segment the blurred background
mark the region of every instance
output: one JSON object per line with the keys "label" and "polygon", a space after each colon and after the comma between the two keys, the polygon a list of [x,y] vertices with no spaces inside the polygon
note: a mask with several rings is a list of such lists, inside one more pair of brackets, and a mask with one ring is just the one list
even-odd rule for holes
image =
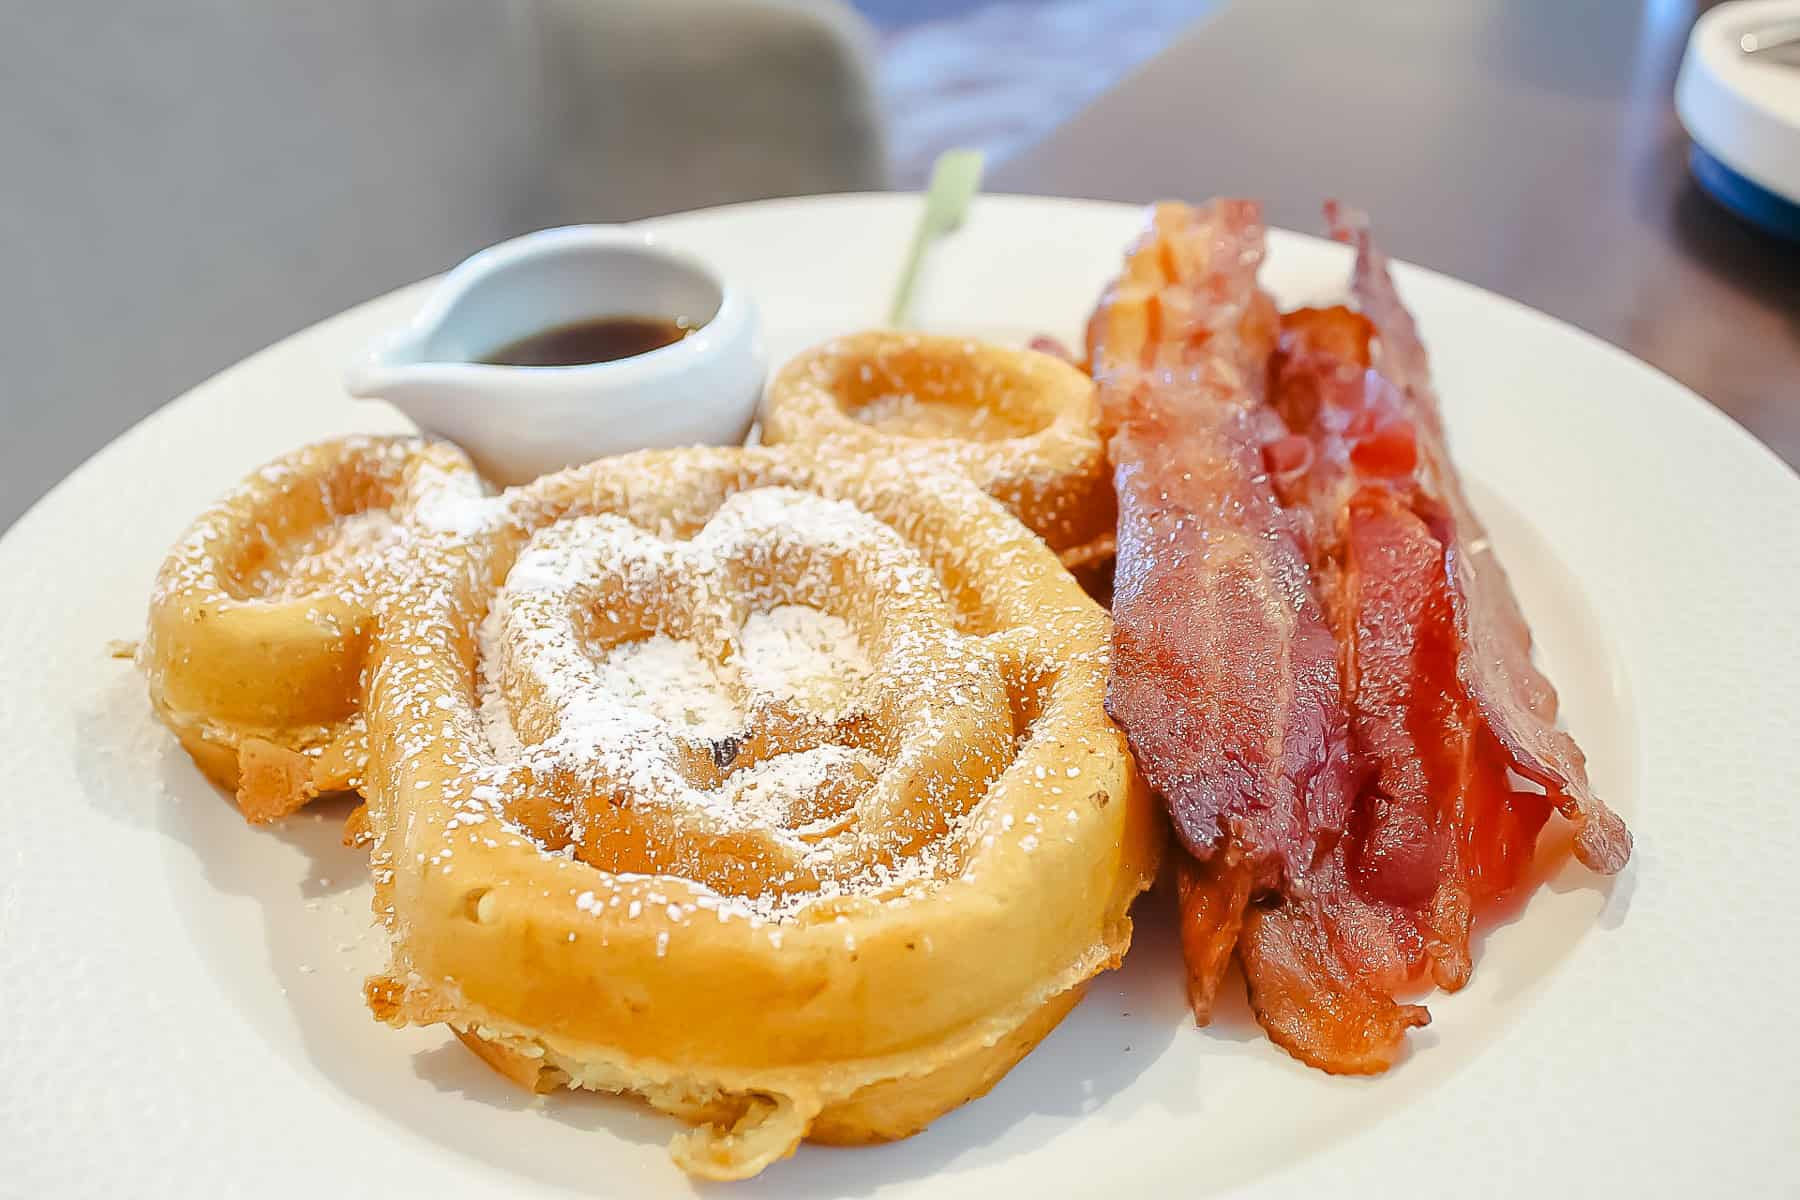
{"label": "blurred background", "polygon": [[1714,205],[1693,186],[1671,95],[1689,30],[1711,4],[1679,0],[921,0],[432,0],[163,0],[155,5],[0,0],[0,237],[6,284],[0,295],[0,529],[114,434],[235,359],[341,309],[445,268],[476,248],[536,227],[639,216],[764,197],[920,185],[939,150],[976,145],[989,154],[991,188],[1139,201],[1236,191],[1264,199],[1275,222],[1314,230],[1320,199],[1335,193],[1371,209],[1394,252],[1514,296],[1612,340],[1694,386],[1793,461],[1800,456],[1800,254]]}

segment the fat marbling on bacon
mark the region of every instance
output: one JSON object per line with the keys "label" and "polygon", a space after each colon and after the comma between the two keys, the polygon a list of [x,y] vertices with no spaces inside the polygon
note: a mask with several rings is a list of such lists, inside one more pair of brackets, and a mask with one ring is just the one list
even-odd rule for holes
{"label": "fat marbling on bacon", "polygon": [[[1530,633],[1451,465],[1420,339],[1360,218],[1332,210],[1339,235],[1359,243],[1354,290],[1360,309],[1300,310],[1278,319],[1255,283],[1263,235],[1253,206],[1224,200],[1200,209],[1161,205],[1089,327],[1094,368],[1106,398],[1121,515],[1113,686],[1108,699],[1194,857],[1177,864],[1183,940],[1195,1013],[1203,1021],[1232,953],[1242,962],[1255,1013],[1273,1039],[1304,1061],[1334,1072],[1376,1072],[1389,1065],[1426,1010],[1395,998],[1425,976],[1451,990],[1467,981],[1473,917],[1519,885],[1553,801],[1576,825],[1577,856],[1599,871],[1618,870],[1630,851],[1624,825],[1591,794],[1579,748],[1555,724],[1555,691],[1531,662]],[[1237,789],[1246,762],[1289,767],[1249,774],[1262,798]],[[1512,770],[1545,790],[1516,789]]]}

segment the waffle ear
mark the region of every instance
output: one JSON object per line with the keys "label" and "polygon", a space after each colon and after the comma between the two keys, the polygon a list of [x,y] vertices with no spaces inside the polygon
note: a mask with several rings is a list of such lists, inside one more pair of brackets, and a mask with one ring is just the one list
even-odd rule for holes
{"label": "waffle ear", "polygon": [[234,792],[247,819],[260,824],[287,815],[323,792],[356,789],[361,784],[367,745],[360,713],[363,671],[379,596],[404,577],[403,548],[420,496],[481,491],[480,481],[462,453],[452,446],[409,438],[356,437],[310,445],[257,470],[196,520],[166,560],[154,589],[141,657],[154,707],[209,777]]}
{"label": "waffle ear", "polygon": [[1073,568],[1110,559],[1115,505],[1094,382],[1082,371],[1058,356],[938,335],[872,331],[840,337],[797,356],[775,378],[766,394],[762,439],[768,444],[834,445],[840,452],[951,465],[1003,503]]}

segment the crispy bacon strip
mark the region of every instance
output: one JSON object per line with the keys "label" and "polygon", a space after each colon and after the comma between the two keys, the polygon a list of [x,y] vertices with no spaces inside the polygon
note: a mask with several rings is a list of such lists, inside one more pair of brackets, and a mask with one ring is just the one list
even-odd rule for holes
{"label": "crispy bacon strip", "polygon": [[1459,639],[1458,676],[1507,754],[1512,770],[1542,786],[1576,831],[1575,854],[1588,867],[1602,873],[1616,873],[1630,857],[1631,836],[1620,818],[1595,797],[1586,773],[1585,758],[1573,739],[1555,726],[1557,700],[1554,688],[1531,661],[1531,636],[1504,571],[1465,496],[1451,460],[1423,343],[1393,284],[1387,258],[1373,242],[1364,215],[1333,203],[1325,211],[1334,235],[1358,249],[1351,290],[1376,334],[1373,366],[1392,386],[1415,431],[1420,483],[1448,512],[1445,558]]}
{"label": "crispy bacon strip", "polygon": [[[1107,700],[1193,856],[1177,864],[1191,1007],[1204,1023],[1233,952],[1243,964],[1254,1010],[1272,1039],[1306,1062],[1332,1072],[1384,1071],[1428,1013],[1397,997],[1426,978],[1453,990],[1468,979],[1474,917],[1520,883],[1553,802],[1576,824],[1578,854],[1597,869],[1617,869],[1630,850],[1623,824],[1592,796],[1579,748],[1554,726],[1556,694],[1530,661],[1531,635],[1455,475],[1418,335],[1359,219],[1331,212],[1339,236],[1359,242],[1356,294],[1362,309],[1301,310],[1281,319],[1278,353],[1272,306],[1255,284],[1263,235],[1255,206],[1226,200],[1198,209],[1163,204],[1089,324],[1089,355],[1102,390],[1121,512],[1113,669]],[[1544,787],[1547,796],[1514,788],[1513,771]]]}
{"label": "crispy bacon strip", "polygon": [[[1258,206],[1245,201],[1216,201],[1204,207],[1161,204],[1089,324],[1090,361],[1101,389],[1120,510],[1114,602],[1115,633],[1107,709],[1124,728],[1148,780],[1164,798],[1184,847],[1204,862],[1229,842],[1261,888],[1302,873],[1343,830],[1356,780],[1333,640],[1313,589],[1305,554],[1263,468],[1262,447],[1284,431],[1263,397],[1275,330],[1274,308],[1254,279],[1264,251]],[[1219,930],[1208,963],[1235,924],[1249,889],[1227,888],[1223,896],[1237,909],[1208,919]]]}
{"label": "crispy bacon strip", "polygon": [[[1271,400],[1303,448],[1276,451],[1290,465],[1277,476],[1278,492],[1305,520],[1330,624],[1345,649],[1345,686],[1359,749],[1372,760],[1375,773],[1350,822],[1350,878],[1365,894],[1418,909],[1428,935],[1433,974],[1443,988],[1460,988],[1470,969],[1468,935],[1477,903],[1495,900],[1513,880],[1475,879],[1477,862],[1528,863],[1546,810],[1540,797],[1512,793],[1506,763],[1459,679],[1461,640],[1445,552],[1454,532],[1446,512],[1419,480],[1418,430],[1402,394],[1370,367],[1374,328],[1362,315],[1336,308],[1284,314],[1281,345],[1272,367]],[[1504,833],[1507,845],[1490,844]]]}
{"label": "crispy bacon strip", "polygon": [[[1377,488],[1351,492],[1343,511],[1313,510],[1320,575],[1333,581],[1324,600],[1332,627],[1345,646],[1345,688],[1357,740],[1376,770],[1356,800],[1349,827],[1329,857],[1275,905],[1249,913],[1240,948],[1253,1009],[1275,1043],[1311,1065],[1345,1075],[1387,1070],[1399,1054],[1407,1030],[1429,1021],[1425,1008],[1394,999],[1451,945],[1467,954],[1467,922],[1447,937],[1435,937],[1423,908],[1441,892],[1462,897],[1461,887],[1444,887],[1452,844],[1435,808],[1440,789],[1423,751],[1439,732],[1417,718],[1434,713],[1444,674],[1454,682],[1454,659],[1435,652],[1433,633],[1448,619],[1437,572],[1441,552],[1416,518]],[[1355,471],[1331,470],[1328,457],[1346,448],[1329,434],[1312,451],[1322,505],[1344,492],[1338,482]],[[1446,911],[1453,924],[1470,910],[1465,904]],[[1448,671],[1430,671],[1434,657],[1450,665]],[[1341,416],[1341,407],[1322,407],[1322,417]]]}
{"label": "crispy bacon strip", "polygon": [[[1240,945],[1254,1010],[1273,1039],[1310,1064],[1335,1072],[1372,1072],[1390,1065],[1420,1010],[1394,997],[1429,971],[1437,985],[1453,990],[1465,984],[1472,966],[1469,941],[1474,915],[1518,884],[1550,808],[1544,796],[1514,791],[1508,776],[1519,755],[1470,673],[1472,590],[1464,538],[1482,536],[1453,471],[1414,328],[1381,268],[1371,276],[1366,235],[1358,272],[1367,310],[1301,310],[1284,317],[1280,350],[1273,361],[1270,398],[1294,434],[1265,451],[1280,496],[1300,515],[1329,623],[1345,649],[1344,686],[1358,748],[1375,769],[1355,803],[1347,834],[1328,859],[1272,907],[1250,912]],[[1505,635],[1505,675],[1528,683],[1527,711],[1568,748],[1558,761],[1580,769],[1579,750],[1554,727],[1554,691],[1530,663],[1530,638],[1502,572],[1481,538],[1484,562],[1473,585],[1488,590],[1480,608],[1506,617],[1491,630]]]}

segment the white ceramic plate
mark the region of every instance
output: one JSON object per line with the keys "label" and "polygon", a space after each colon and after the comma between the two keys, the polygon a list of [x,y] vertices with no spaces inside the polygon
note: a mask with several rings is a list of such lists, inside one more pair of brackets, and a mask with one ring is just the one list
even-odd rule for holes
{"label": "white ceramic plate", "polygon": [[[1459,282],[1405,267],[1398,277],[1432,351],[1460,462],[1509,566],[1599,787],[1637,834],[1637,856],[1615,881],[1564,868],[1519,913],[1487,934],[1468,989],[1430,1002],[1436,1020],[1397,1069],[1377,1080],[1334,1079],[1299,1066],[1265,1040],[1239,1005],[1203,1032],[1186,1020],[1166,896],[1147,898],[1130,959],[994,1091],[902,1144],[864,1150],[805,1149],[732,1196],[1386,1195],[1427,1189],[1460,1195],[1773,1194],[1800,1180],[1800,1066],[1793,929],[1800,902],[1794,717],[1800,707],[1800,480],[1743,432],[1668,378],[1581,333]],[[402,425],[391,411],[345,399],[339,370],[368,338],[408,316],[421,292],[410,288],[339,316],[247,360],[157,413],[74,473],[0,542],[0,1148],[0,1194],[190,1197],[685,1195],[694,1190],[663,1153],[674,1124],[627,1102],[572,1094],[528,1101],[438,1030],[388,1031],[362,1009],[360,979],[379,962],[361,857],[337,844],[341,811],[304,814],[271,833],[250,830],[150,717],[139,678],[105,644],[137,635],[154,569],[190,516],[252,467],[311,438]],[[903,196],[765,203],[655,222],[750,287],[765,314],[775,360],[827,335],[878,322],[917,208]],[[987,197],[932,265],[919,303],[931,326],[1016,340],[1046,330],[1072,340],[1139,220],[1120,205]],[[1317,239],[1275,234],[1266,278],[1286,303],[1340,294],[1349,255]]]}

